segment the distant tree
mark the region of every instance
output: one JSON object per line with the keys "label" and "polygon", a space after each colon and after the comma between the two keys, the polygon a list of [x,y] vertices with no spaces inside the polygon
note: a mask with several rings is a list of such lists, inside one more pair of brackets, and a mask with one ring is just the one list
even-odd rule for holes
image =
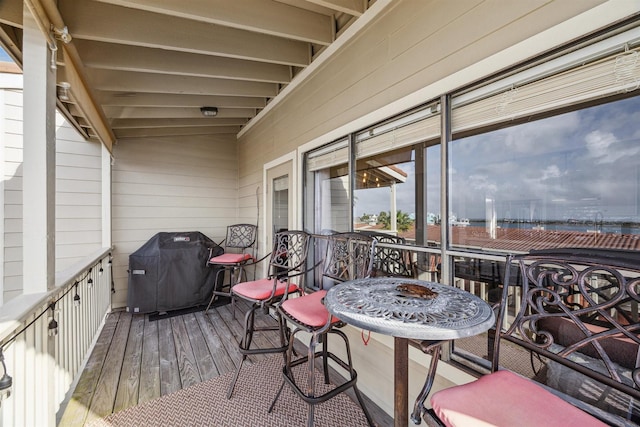
{"label": "distant tree", "polygon": [[369,214],[363,213],[360,217],[360,221],[364,223],[368,223],[371,219],[371,214]]}
{"label": "distant tree", "polygon": [[409,214],[398,209],[397,213],[396,218],[397,216],[396,223],[397,227],[399,231],[406,231],[410,228],[414,221],[410,218]]}
{"label": "distant tree", "polygon": [[[410,228],[414,221],[410,218],[409,214],[398,210],[396,213],[396,226],[399,231],[406,231]],[[391,229],[391,217],[390,212],[381,211],[378,217],[378,223],[383,225],[383,228],[388,230]]]}
{"label": "distant tree", "polygon": [[385,229],[390,229],[390,212],[381,211],[378,216],[378,223],[383,225],[384,230]]}

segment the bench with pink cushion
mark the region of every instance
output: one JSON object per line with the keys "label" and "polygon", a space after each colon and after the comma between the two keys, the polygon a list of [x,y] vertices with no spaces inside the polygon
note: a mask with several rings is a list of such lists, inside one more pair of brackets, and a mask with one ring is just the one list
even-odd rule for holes
{"label": "bench with pink cushion", "polygon": [[[504,282],[510,285],[503,287],[494,342],[490,352],[491,372],[470,383],[441,390],[430,396],[431,409],[427,410],[421,401],[424,419],[429,425],[463,426],[575,426],[636,425],[640,420],[640,336],[640,328],[638,308],[640,300],[640,252],[611,250],[560,249],[552,251],[533,251],[529,254],[508,256]],[[503,368],[501,361],[501,350],[509,341],[543,361],[545,375],[535,377],[540,383]],[[519,296],[520,308],[516,314],[508,303]]]}

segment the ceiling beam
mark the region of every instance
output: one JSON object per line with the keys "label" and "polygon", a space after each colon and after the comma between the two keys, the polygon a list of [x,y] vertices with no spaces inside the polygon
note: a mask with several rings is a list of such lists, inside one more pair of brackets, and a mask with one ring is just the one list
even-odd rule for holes
{"label": "ceiling beam", "polygon": [[[117,119],[166,118],[203,118],[199,108],[175,108],[153,107],[144,107],[140,108],[132,107],[104,107],[104,111],[110,118]],[[256,115],[255,109],[243,109],[237,108],[235,109],[219,109],[217,116],[210,119],[215,120],[219,118],[250,118]]]}
{"label": "ceiling beam", "polygon": [[[258,0],[190,0],[186,2],[182,0],[165,1],[151,0],[98,0],[106,3],[133,8],[151,12],[205,22],[224,26],[312,43],[327,45],[333,41],[331,17],[303,9],[272,1]],[[345,3],[353,3],[352,0]]]}
{"label": "ceiling beam", "polygon": [[88,79],[96,90],[120,91],[125,92],[142,92],[205,95],[223,95],[257,97],[273,97],[277,95],[277,85],[270,83],[242,81],[215,78],[191,77],[122,71],[117,71],[94,69],[87,69]]}
{"label": "ceiling beam", "polygon": [[81,134],[84,139],[89,139],[89,135],[87,133],[86,129],[80,123],[70,112],[67,105],[66,105],[61,101],[57,98],[56,103],[58,110],[73,127]]}
{"label": "ceiling beam", "polygon": [[116,129],[115,132],[116,136],[119,140],[124,139],[150,137],[177,136],[209,135],[228,134],[237,134],[241,127],[239,126],[227,126],[225,127],[195,127],[161,128],[155,128],[151,129],[147,128],[133,129]]}
{"label": "ceiling beam", "polygon": [[15,28],[4,24],[0,24],[0,43],[4,48],[4,49],[14,60],[18,64],[22,64],[22,44],[18,35]]}
{"label": "ceiling beam", "polygon": [[200,118],[171,119],[164,118],[158,119],[115,119],[111,121],[111,127],[115,130],[121,129],[144,128],[167,128],[190,127],[234,126],[241,126],[247,123],[247,119],[243,118],[209,118],[202,117]]}
{"label": "ceiling beam", "polygon": [[[111,152],[115,139],[114,135],[106,123],[106,118],[94,101],[89,92],[82,76],[77,70],[76,66],[68,60],[63,70],[58,67],[58,78],[62,78],[70,84],[70,91],[77,104],[80,114],[73,114],[83,116],[89,122],[95,133],[105,146]],[[66,45],[61,48],[67,50]],[[64,70],[64,75],[60,72]]]}
{"label": "ceiling beam", "polygon": [[23,28],[23,0],[2,0],[0,3],[0,23],[9,25],[14,27]]}
{"label": "ceiling beam", "polygon": [[267,105],[265,98],[261,97],[227,96],[203,95],[170,94],[158,93],[138,93],[126,92],[96,91],[96,98],[103,106],[126,106],[149,107],[159,106],[168,107],[189,107],[212,106],[227,108],[263,108]]}
{"label": "ceiling beam", "polygon": [[80,40],[76,40],[75,44],[81,56],[86,67],[128,71],[165,73],[179,75],[207,77],[215,77],[231,79],[277,83],[288,83],[292,80],[290,67],[285,65],[190,53],[109,43]]}
{"label": "ceiling beam", "polygon": [[74,38],[159,48],[188,52],[296,66],[307,66],[310,62],[310,47],[309,43],[196,21],[90,1],[60,0],[60,10],[64,16],[70,32]]}
{"label": "ceiling beam", "polygon": [[394,4],[394,0],[376,0],[363,16],[350,25],[336,41],[324,49],[324,52],[317,57],[314,62],[297,74],[290,84],[289,84],[281,90],[277,97],[271,99],[267,106],[258,113],[257,116],[244,126],[238,134],[239,139],[254,126],[258,123],[293,91],[301,85],[305,83],[307,78],[321,67],[325,65],[336,52],[355,38],[389,6]]}
{"label": "ceiling beam", "polygon": [[342,12],[351,15],[358,17],[365,13],[367,0],[307,0],[308,2]]}

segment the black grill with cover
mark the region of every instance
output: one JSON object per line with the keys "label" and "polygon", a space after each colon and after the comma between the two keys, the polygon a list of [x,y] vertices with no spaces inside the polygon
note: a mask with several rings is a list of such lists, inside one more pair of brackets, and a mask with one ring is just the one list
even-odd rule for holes
{"label": "black grill with cover", "polygon": [[162,312],[204,305],[208,302],[215,286],[217,268],[208,267],[206,263],[211,251],[212,257],[224,253],[223,248],[201,232],[159,232],[129,256],[127,311],[134,313],[145,313]]}

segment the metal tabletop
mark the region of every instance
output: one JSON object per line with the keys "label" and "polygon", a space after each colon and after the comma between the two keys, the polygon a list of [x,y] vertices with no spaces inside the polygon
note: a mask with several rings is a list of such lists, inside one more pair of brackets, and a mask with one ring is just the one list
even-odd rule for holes
{"label": "metal tabletop", "polygon": [[[330,289],[326,295],[324,303],[329,312],[344,322],[364,329],[400,338],[408,338],[424,340],[448,340],[476,335],[486,331],[495,324],[494,312],[486,302],[473,294],[455,287],[426,281],[397,278],[370,278],[345,282]],[[430,299],[407,295],[396,288],[403,284],[418,285],[426,287],[437,294]]]}

